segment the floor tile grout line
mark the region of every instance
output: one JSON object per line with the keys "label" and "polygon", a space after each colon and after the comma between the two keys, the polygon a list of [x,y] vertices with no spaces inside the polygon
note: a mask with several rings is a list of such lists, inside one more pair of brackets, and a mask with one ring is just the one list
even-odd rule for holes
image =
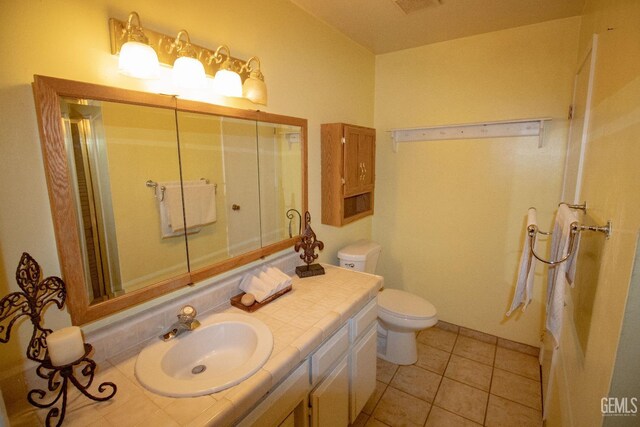
{"label": "floor tile grout line", "polygon": [[541,413],[543,411],[540,409],[534,408],[528,405],[500,395],[492,393],[489,394],[497,397],[519,405],[529,409],[534,410]]}
{"label": "floor tile grout line", "polygon": [[463,355],[458,354],[454,353],[451,353],[451,354],[464,359],[467,360],[482,364],[482,365],[492,367],[494,366],[492,365],[478,361],[479,360],[472,359]]}
{"label": "floor tile grout line", "polygon": [[448,380],[470,387],[474,389],[482,392],[487,394],[491,394],[490,391],[484,390],[469,384],[468,384],[456,379],[448,377],[446,377]]}
{"label": "floor tile grout line", "polygon": [[495,364],[497,356],[497,347],[495,352],[494,350],[494,355],[493,359],[492,370],[491,376],[489,384],[489,393],[487,397],[487,402],[485,408],[485,412],[483,421],[482,425],[486,427],[488,412],[489,404],[491,397],[492,393],[491,392],[493,383],[494,375],[496,367]]}
{"label": "floor tile grout line", "polygon": [[[476,331],[496,338],[496,343],[492,344],[497,347],[523,354],[535,357],[537,356],[524,351],[522,351],[502,345],[500,345],[500,340],[501,340],[513,343],[517,345],[526,346],[534,349],[539,350],[537,347],[503,338],[493,335],[485,333],[481,331]],[[455,326],[460,329],[465,327],[448,322],[445,323]],[[453,333],[455,332],[436,326],[435,327],[442,330]],[[458,334],[456,335],[461,335],[469,338],[476,339],[463,334],[462,335],[459,331],[454,333]],[[469,328],[465,329],[473,330]],[[482,342],[484,341],[478,340]]]}
{"label": "floor tile grout line", "polygon": [[444,370],[440,376],[440,380],[437,388],[435,392],[431,406],[428,413],[423,426],[426,426],[427,421],[428,421],[434,406],[436,407],[435,402],[443,382],[448,367],[451,359],[453,349],[458,338],[460,332],[456,332],[454,342],[448,357],[445,365]]}
{"label": "floor tile grout line", "polygon": [[540,380],[536,380],[521,374],[516,372],[510,371],[501,367],[493,366],[494,368],[517,376],[523,378],[539,383],[541,383],[541,378],[540,376]]}
{"label": "floor tile grout line", "polygon": [[[447,362],[444,366],[444,370],[440,376],[440,380],[436,389],[436,391],[433,395],[433,400],[429,408],[429,412],[427,413],[427,417],[422,425],[426,426],[434,406],[436,406],[436,397],[438,396],[438,392],[440,392],[440,388],[444,379],[444,375],[447,371],[447,369],[451,360],[451,356],[453,349],[456,345],[456,341],[458,341],[458,335],[461,329],[458,329],[458,332],[454,333],[457,335],[453,341],[453,346],[451,346],[451,350],[447,358]],[[446,332],[451,332],[450,330]]]}
{"label": "floor tile grout line", "polygon": [[380,397],[374,406],[371,411],[370,417],[374,417],[374,413],[376,409],[380,403],[390,384],[388,384],[382,383],[385,384],[384,388],[381,393],[380,396]]}
{"label": "floor tile grout line", "polygon": [[438,405],[432,405],[444,411],[459,417],[472,422],[476,424],[481,425],[472,419],[460,414],[453,412],[450,410],[442,407]]}

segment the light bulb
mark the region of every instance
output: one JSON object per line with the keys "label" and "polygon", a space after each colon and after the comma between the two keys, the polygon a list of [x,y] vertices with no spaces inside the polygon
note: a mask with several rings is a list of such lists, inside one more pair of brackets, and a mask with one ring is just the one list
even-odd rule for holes
{"label": "light bulb", "polygon": [[121,47],[119,61],[119,72],[132,77],[144,79],[158,78],[159,61],[156,53],[152,47],[147,44],[135,41],[128,41]]}
{"label": "light bulb", "polygon": [[221,69],[217,71],[214,77],[213,84],[213,88],[215,92],[221,95],[231,97],[242,97],[242,82],[239,74],[229,70]]}

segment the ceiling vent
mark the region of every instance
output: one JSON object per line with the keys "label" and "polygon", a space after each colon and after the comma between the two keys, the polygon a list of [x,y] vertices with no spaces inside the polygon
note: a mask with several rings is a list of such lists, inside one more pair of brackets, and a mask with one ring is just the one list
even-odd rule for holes
{"label": "ceiling vent", "polygon": [[442,0],[393,0],[393,2],[399,6],[403,10],[405,14],[409,14],[424,9],[428,7],[438,6],[442,4]]}

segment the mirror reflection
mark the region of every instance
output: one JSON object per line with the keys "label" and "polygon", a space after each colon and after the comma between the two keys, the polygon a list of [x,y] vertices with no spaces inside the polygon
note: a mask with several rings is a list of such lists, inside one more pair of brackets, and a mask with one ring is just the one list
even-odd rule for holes
{"label": "mirror reflection", "polygon": [[161,234],[157,200],[144,184],[150,178],[160,181],[180,182],[179,157],[174,112],[167,109],[106,102],[69,99],[62,99],[62,107],[68,162],[73,181],[77,215],[81,223],[79,228],[86,281],[91,302],[98,302],[124,294],[188,271],[185,238],[167,239]]}
{"label": "mirror reflection", "polygon": [[[301,144],[301,128],[297,126],[259,122],[257,128],[259,156],[259,166],[260,200],[265,202],[261,204],[260,216],[261,222],[261,242],[263,246],[277,242],[290,237],[289,232],[289,220],[285,213],[290,209],[296,209],[300,212],[305,212],[299,208],[302,204],[302,169],[299,162],[302,157]],[[299,218],[295,218],[296,223],[291,225],[296,235],[299,228]]]}
{"label": "mirror reflection", "polygon": [[120,103],[61,97],[65,143],[73,190],[82,250],[86,289],[91,305],[115,298],[191,271],[201,269],[288,239],[290,227],[286,212],[293,208],[303,212],[302,128],[298,126]]}

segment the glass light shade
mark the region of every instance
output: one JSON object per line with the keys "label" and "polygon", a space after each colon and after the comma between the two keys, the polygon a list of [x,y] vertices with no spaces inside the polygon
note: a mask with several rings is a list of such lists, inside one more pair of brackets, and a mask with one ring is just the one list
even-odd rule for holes
{"label": "glass light shade", "polygon": [[231,97],[241,97],[243,90],[240,75],[230,70],[221,69],[217,71],[214,77],[213,84],[213,88],[215,92],[221,95]]}
{"label": "glass light shade", "polygon": [[204,88],[206,84],[206,77],[203,64],[197,59],[185,56],[182,56],[175,60],[172,72],[172,78],[175,85],[182,88],[191,89],[195,89]]}
{"label": "glass light shade", "polygon": [[147,44],[134,41],[128,41],[121,47],[119,59],[119,72],[128,76],[145,79],[150,79],[158,77],[159,63],[157,55],[154,49]]}
{"label": "glass light shade", "polygon": [[250,77],[245,80],[243,87],[243,97],[244,97],[257,104],[266,105],[267,103],[267,88],[265,82],[262,80],[254,77]]}

